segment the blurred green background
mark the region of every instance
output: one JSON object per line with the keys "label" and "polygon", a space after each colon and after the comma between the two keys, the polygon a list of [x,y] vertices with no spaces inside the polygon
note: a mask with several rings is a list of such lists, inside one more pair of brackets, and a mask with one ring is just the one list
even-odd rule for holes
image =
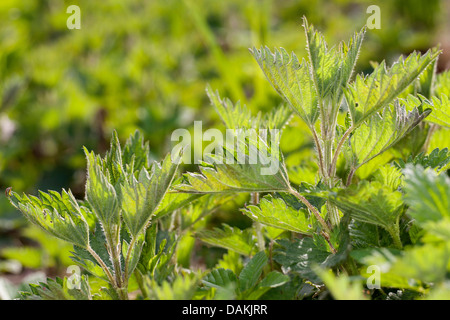
{"label": "blurred green background", "polygon": [[[370,14],[366,12],[368,5],[378,5],[381,10],[381,29],[368,30],[357,68],[358,72],[370,71],[370,60],[391,62],[401,54],[407,54],[414,50],[424,51],[438,44],[445,50],[439,61],[438,71],[449,68],[450,55],[449,22],[449,0],[326,1],[262,0],[163,0],[142,1],[132,0],[79,1],[45,0],[1,0],[0,5],[0,189],[11,187],[17,192],[34,193],[38,190],[69,188],[81,199],[84,195],[85,163],[82,145],[101,154],[107,149],[112,130],[116,130],[123,141],[138,128],[149,141],[153,158],[159,159],[172,148],[170,135],[176,128],[190,128],[195,120],[203,120],[203,126],[220,127],[219,119],[210,106],[205,91],[206,83],[234,101],[240,100],[255,110],[268,110],[282,103],[249,53],[248,48],[255,46],[283,47],[299,56],[305,55],[305,41],[302,26],[302,15],[324,33],[330,45],[346,39],[364,26]],[[49,238],[27,224],[2,193],[0,197],[0,299],[5,297],[26,281],[46,275],[61,274],[70,261],[69,246]],[[65,9],[74,4],[81,8],[81,30],[69,30],[65,24],[69,16]],[[309,143],[309,137],[296,134],[296,140],[285,143],[286,153],[302,152]]]}

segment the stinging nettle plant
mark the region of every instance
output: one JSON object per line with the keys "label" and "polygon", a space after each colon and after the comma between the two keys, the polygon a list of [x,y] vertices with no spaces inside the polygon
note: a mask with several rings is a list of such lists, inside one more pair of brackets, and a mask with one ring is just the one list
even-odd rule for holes
{"label": "stinging nettle plant", "polygon": [[[73,260],[93,275],[107,282],[110,286],[107,291],[112,298],[128,299],[128,289],[129,279],[143,258],[142,253],[145,244],[153,247],[156,243],[150,243],[146,231],[156,219],[177,208],[179,204],[175,198],[167,193],[177,170],[177,156],[167,156],[163,161],[151,163],[148,144],[144,144],[142,136],[138,132],[130,137],[122,149],[117,134],[113,135],[110,150],[103,158],[85,149],[87,164],[86,196],[84,200],[76,200],[71,192],[64,190],[60,193],[55,191],[39,192],[39,197],[18,194],[14,192],[9,193],[11,203],[22,212],[29,221],[56,237],[74,245]],[[83,288],[88,287],[85,277],[83,279]],[[59,282],[52,282],[55,286]],[[148,260],[153,257],[144,257]]]}
{"label": "stinging nettle plant", "polygon": [[[322,34],[316,31],[304,18],[304,28],[306,37],[308,58],[300,61],[294,53],[289,54],[282,48],[272,51],[266,47],[249,49],[269,81],[290,108],[308,127],[312,135],[317,155],[318,172],[323,189],[344,188],[349,186],[356,170],[394,145],[410,132],[428,115],[440,99],[431,101],[419,94],[418,87],[427,85],[420,77],[427,70],[434,72],[432,66],[441,52],[435,48],[422,55],[415,52],[405,58],[401,57],[389,68],[383,60],[369,75],[358,74],[353,81],[352,78],[365,33],[365,27],[347,42],[343,42],[337,47],[329,48]],[[305,217],[299,217],[297,210],[290,210],[284,200],[265,197],[258,208],[257,202],[242,211],[251,218],[282,229],[311,235],[312,229],[308,219],[320,225],[320,233],[328,240],[331,250],[335,251],[330,241],[333,228],[339,225],[342,215],[339,209],[342,204],[333,197],[325,196],[323,190],[315,190],[317,196],[326,198],[326,209],[323,213],[304,196],[308,193],[299,192],[291,183],[280,151],[280,170],[272,177],[258,175],[258,165],[247,164],[229,165],[214,161],[214,155],[199,166],[202,174],[186,174],[186,184],[177,187],[180,191],[200,194],[244,192],[252,193],[254,199],[258,199],[256,194],[265,192],[286,193],[296,197],[303,205]],[[247,120],[239,123],[246,128],[282,128],[288,123],[291,114],[283,107],[277,108],[265,118],[253,117],[247,109],[220,97],[208,87],[207,91],[212,103],[227,128],[235,127],[236,123],[229,119],[239,119],[245,114]],[[345,181],[337,175],[338,161],[343,158],[348,169]],[[398,243],[398,227],[388,230]],[[247,139],[247,148],[257,148],[255,141]],[[344,121],[339,122],[341,112],[346,114]]]}
{"label": "stinging nettle plant", "polygon": [[[409,88],[414,85],[419,77],[441,53],[437,50],[430,50],[424,55],[414,52],[406,58],[400,57],[391,67],[387,67],[384,61],[375,67],[372,73],[368,75],[359,74],[353,82],[352,77],[365,33],[365,27],[351,38],[347,43],[343,42],[337,47],[329,48],[322,34],[318,32],[304,19],[304,27],[307,43],[306,48],[309,59],[300,61],[294,53],[290,55],[282,48],[272,53],[268,47],[259,49],[253,48],[251,51],[270,83],[300,118],[306,123],[313,137],[317,154],[320,178],[330,189],[342,184],[349,185],[356,170],[363,165],[392,146],[408,133],[430,113],[431,109],[425,109],[433,103],[425,99],[420,100],[411,95],[402,95]],[[336,175],[337,162],[341,154],[345,155],[349,169],[347,181],[343,182]],[[337,225],[340,219],[338,210],[333,204],[327,203],[328,219],[332,226]],[[343,108],[346,113],[346,119],[343,125],[338,124],[338,115]]]}
{"label": "stinging nettle plant", "polygon": [[[143,298],[180,296],[170,289],[179,288],[184,298],[193,296],[193,286],[201,287],[203,293],[214,290],[229,298],[261,298],[273,288],[298,281],[290,272],[318,285],[321,279],[335,289],[334,276],[323,271],[320,267],[340,269],[350,275],[358,274],[356,262],[371,258],[367,251],[359,252],[354,261],[349,255],[351,245],[365,249],[375,244],[399,251],[403,248],[401,224],[413,224],[405,218],[408,205],[415,204],[413,195],[420,189],[420,183],[404,187],[410,194],[404,199],[401,170],[406,168],[409,184],[417,174],[425,186],[434,178],[442,184],[442,194],[448,193],[448,179],[425,174],[409,167],[410,163],[423,165],[444,172],[448,169],[448,149],[434,151],[428,156],[421,155],[378,170],[374,179],[355,182],[354,175],[357,170],[398,143],[424,120],[433,125],[448,126],[450,104],[443,88],[439,89],[440,97],[434,96],[435,64],[440,51],[434,48],[423,55],[415,52],[405,58],[401,57],[389,67],[383,62],[375,65],[371,74],[353,76],[365,32],[365,28],[337,47],[328,48],[323,35],[316,31],[304,18],[307,58],[300,61],[294,53],[289,54],[282,48],[272,51],[266,47],[250,50],[270,83],[287,103],[267,114],[254,116],[247,107],[221,97],[208,86],[206,90],[213,106],[227,129],[266,129],[276,137],[236,134],[238,150],[228,145],[220,146],[221,152],[206,155],[199,167],[199,172],[187,172],[179,180],[176,176],[182,155],[174,152],[159,163],[150,163],[149,149],[138,132],[130,137],[122,149],[114,132],[110,150],[103,158],[85,149],[87,161],[86,199],[76,200],[70,191],[40,193],[38,197],[9,192],[10,202],[31,221],[52,235],[74,245],[73,260],[92,275],[105,281],[108,285],[106,292],[112,299],[128,299],[130,278],[137,282]],[[206,243],[228,249],[238,255],[252,257],[241,271],[219,268],[213,270],[200,281],[200,275],[178,277],[171,273],[174,268],[174,247],[185,232],[159,233],[158,227],[161,220],[173,214],[171,223],[180,218],[192,226],[236,193],[251,193],[251,203],[240,210],[253,221],[253,227],[244,231],[228,226],[221,230],[197,230],[196,236]],[[292,183],[279,142],[286,126],[295,114],[303,121],[311,133],[315,148],[318,182],[315,186]],[[31,293],[38,297],[53,297],[92,298],[87,277],[83,275],[81,289],[77,291],[67,289],[67,279],[50,280],[45,286],[34,286]],[[409,213],[434,233],[433,225],[416,209]],[[279,167],[273,174],[261,174],[270,164],[269,159],[276,159]],[[258,154],[259,163],[249,163],[250,152]],[[282,237],[274,244],[281,231],[300,237]],[[411,228],[410,238],[418,238],[418,227]],[[447,223],[444,213],[439,211],[436,217]],[[351,290],[350,277],[341,279]],[[277,270],[273,260],[283,267],[283,274]],[[229,255],[228,259],[237,265],[236,255]],[[415,252],[409,252],[408,259],[415,259]],[[269,248],[265,247],[266,237],[271,241]],[[392,263],[393,275],[399,267]]]}

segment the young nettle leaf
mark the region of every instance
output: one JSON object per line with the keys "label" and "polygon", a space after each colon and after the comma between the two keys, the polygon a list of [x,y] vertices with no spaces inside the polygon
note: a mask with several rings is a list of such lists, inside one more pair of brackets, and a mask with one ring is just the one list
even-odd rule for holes
{"label": "young nettle leaf", "polygon": [[345,91],[346,98],[352,120],[352,126],[356,128],[371,116],[391,103],[409,86],[413,83],[426,68],[437,58],[440,53],[438,50],[429,50],[426,54],[422,55],[417,52],[412,53],[406,58],[400,57],[398,61],[393,64],[391,68],[387,68],[384,62],[380,63],[370,75],[366,76],[362,75],[358,75],[353,83],[351,83]]}
{"label": "young nettle leaf", "polygon": [[435,88],[435,92],[437,96],[450,96],[450,70],[446,70],[436,75]]}
{"label": "young nettle leaf", "polygon": [[330,292],[334,299],[339,300],[367,300],[367,297],[363,293],[363,288],[362,284],[359,280],[355,281],[351,279],[348,275],[342,274],[339,276],[335,276],[331,270],[325,270],[319,267],[314,270],[322,280]]}
{"label": "young nettle leaf", "polygon": [[238,277],[232,270],[220,268],[212,270],[202,281],[207,287],[217,288],[218,292],[216,296],[223,296],[229,299],[239,299],[256,300],[272,288],[278,287],[286,283],[290,280],[289,276],[282,274],[277,271],[271,271],[266,276],[261,279],[264,267],[267,265],[268,261],[266,254],[262,251],[260,251],[249,261],[241,271]]}
{"label": "young nettle leaf", "polygon": [[319,116],[318,99],[310,73],[310,65],[304,60],[300,63],[297,57],[293,52],[291,56],[282,48],[272,53],[268,47],[259,49],[253,48],[251,51],[267,78],[274,88],[287,102],[291,107],[309,127],[313,127]]}
{"label": "young nettle leaf", "polygon": [[393,191],[398,190],[402,182],[403,175],[401,171],[395,166],[388,164],[381,167],[374,173],[374,180],[378,181],[384,185],[391,188]]}
{"label": "young nettle leaf", "polygon": [[263,129],[274,129],[281,130],[290,120],[292,113],[289,109],[284,106],[279,107],[274,109],[274,111],[263,115],[259,112],[256,116],[253,116],[250,109],[248,109],[245,105],[241,106],[240,102],[233,104],[228,98],[221,99],[217,90],[215,93],[208,84],[206,91],[215,110],[219,115],[227,129],[254,129],[258,130]]}
{"label": "young nettle leaf", "polygon": [[424,170],[420,165],[414,166],[408,165],[404,171],[405,179],[403,189],[405,192],[405,200],[409,207],[408,214],[412,215],[415,220],[419,223],[435,222],[444,219],[450,219],[450,178],[444,174],[438,175],[433,170]]}
{"label": "young nettle leaf", "polygon": [[340,191],[335,196],[331,195],[329,199],[333,203],[346,213],[350,215],[353,219],[363,222],[372,224],[383,227],[392,237],[395,245],[401,249],[402,245],[399,234],[399,220],[403,212],[404,204],[402,200],[402,193],[398,191],[393,191],[391,187],[383,185],[377,181],[369,182],[365,180],[358,184]]}
{"label": "young nettle leaf", "polygon": [[87,208],[80,206],[70,191],[63,190],[61,194],[55,191],[49,191],[48,193],[40,192],[40,197],[30,196],[25,195],[21,196],[13,191],[9,199],[12,204],[23,213],[28,220],[50,234],[58,238],[71,243],[82,248],[87,248],[89,245],[89,227],[85,217],[92,214]]}
{"label": "young nettle leaf", "polygon": [[205,162],[200,163],[200,170],[201,174],[195,173],[190,173],[184,175],[188,183],[175,186],[175,189],[183,192],[196,193],[220,193],[243,192],[262,192],[285,191],[290,190],[290,186],[286,168],[282,156],[276,143],[269,147],[262,138],[258,136],[257,139],[252,139],[246,140],[245,137],[238,137],[239,152],[230,149],[227,145],[223,151],[223,155],[205,155]]}
{"label": "young nettle leaf", "polygon": [[[403,137],[409,133],[420,121],[430,114],[431,110],[427,110],[420,113],[416,106],[421,102],[411,96],[404,100],[396,100],[393,105],[385,107],[381,113],[376,113],[371,116],[354,131],[344,146],[344,153],[351,168],[352,173],[364,164],[385,151],[396,143]],[[410,106],[415,105],[408,113],[406,105]]]}
{"label": "young nettle leaf", "polygon": [[[87,159],[87,164],[88,168],[87,172],[86,191],[86,198],[94,213],[104,226],[119,225],[120,213],[119,200],[114,186],[110,181],[110,175],[108,170],[105,175],[103,168],[104,161],[97,155],[92,152],[88,152],[85,148],[85,152]],[[115,163],[111,163],[108,168],[117,168]]]}
{"label": "young nettle leaf", "polygon": [[242,230],[235,227],[231,227],[224,224],[222,229],[216,228],[212,230],[201,230],[196,233],[196,237],[202,241],[206,243],[211,245],[220,247],[231,250],[246,256],[251,256],[255,252],[257,248],[256,243],[256,238],[254,235],[253,230],[249,229]]}
{"label": "young nettle leaf", "polygon": [[418,165],[422,166],[424,169],[429,168],[433,169],[437,172],[443,172],[449,167],[450,163],[450,152],[447,147],[443,149],[435,148],[431,153],[427,155],[423,152],[414,157],[410,156],[404,162],[401,158],[393,164],[400,169],[405,169],[407,166],[407,164],[411,164],[415,166]]}
{"label": "young nettle leaf", "polygon": [[149,168],[151,164],[150,163],[150,150],[148,142],[144,142],[144,139],[139,131],[135,131],[134,135],[131,135],[124,145],[122,153],[122,162],[132,168],[132,173],[136,172],[140,172],[142,168]]}
{"label": "young nettle leaf", "polygon": [[[359,33],[355,33],[347,44],[343,42],[337,47],[329,48],[323,35],[315,30],[313,26],[309,26],[306,18],[303,18],[303,25],[305,30],[307,45],[307,49],[311,65],[311,72],[315,88],[320,100],[324,100],[327,96],[336,105],[331,107],[334,109],[338,108],[343,94],[342,90],[350,80],[358,58],[360,49],[362,44],[365,32],[365,27]],[[321,108],[327,109],[329,106],[324,105],[322,101]]]}
{"label": "young nettle leaf", "polygon": [[32,284],[29,285],[30,291],[21,292],[20,300],[92,300],[89,283],[87,277],[83,275],[78,280],[79,289],[77,288],[71,288],[68,284],[69,279],[67,278],[62,279],[58,277],[55,280],[48,278],[46,283]]}
{"label": "young nettle leaf", "polygon": [[429,169],[425,170],[419,165],[415,166],[409,165],[404,169],[405,179],[403,189],[405,193],[404,199],[409,208],[407,212],[418,224],[428,232],[444,240],[450,240],[450,178],[444,174],[437,175],[434,171]]}
{"label": "young nettle leaf", "polygon": [[316,283],[320,283],[320,279],[312,269],[316,265],[320,265],[325,262],[331,253],[316,245],[313,239],[309,237],[306,237],[302,239],[296,239],[292,242],[286,239],[280,240],[276,242],[281,246],[274,250],[274,260],[280,264],[286,272],[290,272],[299,274],[303,278],[310,280]]}
{"label": "young nettle leaf", "polygon": [[[106,177],[111,184],[114,187],[124,179],[124,164],[122,160],[122,152],[119,139],[116,131],[113,132],[110,144],[110,149],[106,153],[103,159],[98,156],[97,162],[100,167],[101,165],[101,170],[106,176]],[[88,174],[89,172],[89,158],[88,160]],[[86,155],[88,154],[86,148],[85,150]]]}
{"label": "young nettle leaf", "polygon": [[155,281],[147,281],[146,285],[151,293],[150,294],[150,298],[158,300],[190,300],[194,298],[196,290],[202,276],[198,273],[192,273],[190,274],[183,274],[185,275],[177,274],[172,281],[165,281],[159,284]]}
{"label": "young nettle leaf", "polygon": [[155,162],[150,173],[144,168],[141,169],[138,178],[132,177],[121,185],[120,198],[123,219],[132,237],[137,237],[145,228],[167,192],[174,178],[178,165],[177,163],[173,163],[169,153],[161,164]]}
{"label": "young nettle leaf", "polygon": [[429,100],[424,99],[424,105],[432,110],[431,115],[425,120],[438,125],[446,128],[450,128],[450,100],[448,95],[441,94],[440,97],[434,96]]}
{"label": "young nettle leaf", "polygon": [[242,270],[239,275],[239,288],[241,292],[243,292],[252,288],[256,285],[261,275],[264,268],[268,262],[267,256],[264,251],[260,251],[248,262]]}
{"label": "young nettle leaf", "polygon": [[222,290],[228,291],[230,296],[235,296],[234,292],[237,288],[238,278],[232,270],[221,268],[212,270],[208,275],[207,274],[202,281],[206,286]]}
{"label": "young nettle leaf", "polygon": [[274,198],[269,195],[262,199],[258,206],[252,205],[247,206],[240,210],[245,214],[252,219],[266,225],[293,232],[311,235],[314,231],[312,227],[312,223],[310,221],[310,214],[305,210],[298,210],[289,205],[283,200],[279,198]]}

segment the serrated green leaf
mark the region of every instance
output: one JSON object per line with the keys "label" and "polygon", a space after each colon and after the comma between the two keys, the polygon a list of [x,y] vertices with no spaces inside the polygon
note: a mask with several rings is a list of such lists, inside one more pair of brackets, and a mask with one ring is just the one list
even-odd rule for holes
{"label": "serrated green leaf", "polygon": [[424,100],[424,106],[431,108],[432,111],[429,117],[427,117],[426,121],[448,128],[450,128],[450,100],[448,95],[442,94],[439,97],[435,96],[432,97],[431,100]]}
{"label": "serrated green leaf", "polygon": [[170,154],[160,163],[154,163],[150,173],[144,168],[142,168],[137,179],[134,176],[130,179],[122,184],[120,190],[120,202],[122,210],[122,217],[128,229],[133,237],[137,237],[147,225],[167,192],[174,178],[178,165],[172,162]]}
{"label": "serrated green leaf", "polygon": [[58,238],[66,241],[83,248],[89,247],[89,227],[85,217],[93,214],[86,208],[80,206],[70,191],[63,190],[61,194],[52,190],[48,193],[40,192],[40,198],[33,196],[28,196],[24,194],[22,197],[13,191],[9,199],[12,204],[23,213],[28,220],[50,234]]}
{"label": "serrated green leaf", "polygon": [[363,287],[361,282],[357,280],[355,281],[353,280],[345,274],[342,274],[336,277],[331,270],[324,270],[320,268],[315,268],[314,270],[322,280],[328,289],[331,293],[334,299],[339,300],[365,300],[369,299],[363,294]]}
{"label": "serrated green leaf", "polygon": [[353,35],[348,44],[342,42],[339,47],[328,48],[328,46],[323,35],[315,30],[313,26],[308,25],[306,18],[303,18],[303,25],[305,30],[307,45],[307,49],[311,65],[311,71],[317,92],[322,99],[328,96],[335,102],[339,102],[342,95],[342,89],[349,81],[354,69],[365,33],[365,27],[360,32]]}
{"label": "serrated green leaf", "polygon": [[124,145],[122,153],[122,161],[124,165],[128,165],[132,170],[134,172],[140,172],[142,168],[148,168],[150,165],[150,150],[148,142],[144,142],[144,139],[140,131],[136,130],[134,134],[135,135],[131,135]]}
{"label": "serrated green leaf", "polygon": [[281,246],[278,248],[274,249],[274,260],[282,265],[284,271],[298,274],[302,277],[317,283],[320,281],[315,272],[311,269],[313,265],[319,265],[325,262],[330,255],[331,254],[315,244],[313,239],[309,238],[304,238],[302,239],[295,239],[292,243],[285,238],[276,242]]}
{"label": "serrated green leaf", "polygon": [[240,129],[240,128],[261,130],[259,129],[276,129],[281,130],[287,124],[291,117],[291,111],[287,108],[283,106],[274,109],[274,111],[263,115],[259,113],[255,116],[252,115],[251,110],[244,105],[241,106],[240,102],[233,104],[228,98],[221,99],[218,92],[214,92],[210,86],[208,85],[206,89],[207,94],[213,106],[223,122],[227,129]]}
{"label": "serrated green leaf", "polygon": [[302,210],[297,210],[286,203],[286,202],[279,198],[274,198],[271,196],[267,196],[262,199],[258,206],[250,205],[243,209],[240,210],[250,218],[263,224],[289,231],[305,234],[312,234],[314,231],[310,224],[308,211]]}
{"label": "serrated green leaf", "polygon": [[374,180],[378,181],[382,184],[386,186],[391,188],[393,191],[397,190],[400,186],[402,182],[403,173],[396,167],[392,165],[388,164],[386,164],[378,169],[374,174]]}
{"label": "serrated green leaf", "polygon": [[75,288],[69,289],[67,284],[68,278],[66,277],[63,279],[57,277],[56,279],[47,278],[46,283],[33,284],[29,284],[31,292],[21,292],[21,299],[24,300],[92,300],[89,283],[86,276],[82,275],[80,279],[79,289]]}
{"label": "serrated green leaf", "polygon": [[309,73],[309,66],[305,60],[301,64],[297,57],[293,52],[291,56],[282,48],[273,53],[267,47],[259,49],[253,48],[251,52],[265,74],[267,78],[274,88],[286,101],[290,106],[303,120],[311,128],[317,120],[319,116],[318,99],[314,88],[314,84]]}
{"label": "serrated green leaf", "polygon": [[238,136],[238,150],[233,150],[229,151],[229,146],[225,147],[223,155],[205,155],[205,161],[200,164],[200,170],[201,174],[195,173],[189,173],[184,175],[188,183],[178,185],[173,188],[179,191],[191,193],[222,193],[245,192],[264,192],[283,191],[290,190],[289,180],[283,159],[277,143],[273,146],[268,146],[262,137],[257,136],[255,140],[253,137]]}
{"label": "serrated green leaf", "polygon": [[262,273],[263,269],[268,262],[268,258],[264,251],[261,251],[256,254],[253,257],[244,267],[239,275],[239,288],[241,292],[243,292],[257,285],[258,280]]}
{"label": "serrated green leaf", "polygon": [[430,111],[420,113],[417,108],[413,108],[413,110],[408,112],[406,105],[410,105],[419,103],[411,95],[405,100],[397,100],[393,106],[388,106],[384,108],[382,114],[376,113],[371,116],[355,130],[347,141],[344,148],[344,153],[351,167],[355,170],[382,153],[392,146],[411,131],[414,127],[428,115]]}
{"label": "serrated green leaf", "polygon": [[236,227],[231,227],[225,224],[224,224],[222,229],[216,228],[212,230],[201,230],[196,232],[196,236],[202,241],[211,245],[220,247],[234,251],[246,256],[250,256],[256,249],[256,238],[253,234],[252,229],[248,229],[242,230]]}
{"label": "serrated green leaf", "polygon": [[213,270],[207,275],[205,277],[202,281],[206,286],[229,291],[233,291],[236,287],[238,280],[234,272],[228,269],[219,268]]}
{"label": "serrated green leaf", "polygon": [[[103,160],[92,152],[88,152],[85,148],[88,170],[87,170],[86,193],[86,198],[94,213],[101,222],[106,226],[119,223],[119,212],[120,210],[119,203],[116,191],[112,183],[109,182],[110,174],[103,172]],[[111,163],[110,168],[115,165]]]}
{"label": "serrated green leaf", "polygon": [[450,151],[446,148],[441,149],[437,148],[432,150],[430,154],[427,155],[423,152],[414,157],[410,156],[404,161],[401,159],[394,163],[395,166],[400,169],[406,169],[407,164],[418,165],[422,166],[424,169],[429,167],[433,169],[439,173],[444,172],[450,163]]}
{"label": "serrated green leaf", "polygon": [[429,232],[437,236],[446,240],[450,240],[450,178],[444,174],[438,175],[432,170],[428,169],[424,170],[420,165],[414,166],[408,164],[404,170],[405,180],[403,188],[405,192],[404,198],[409,207],[408,214],[422,227]]}
{"label": "serrated green leaf", "polygon": [[401,246],[399,238],[399,219],[403,212],[403,204],[401,192],[392,190],[391,187],[383,185],[377,181],[370,182],[363,181],[357,185],[354,185],[344,190],[341,190],[336,196],[332,196],[328,199],[340,209],[349,214],[355,220],[380,226],[387,230],[391,235],[397,246]]}
{"label": "serrated green leaf", "polygon": [[385,62],[380,63],[369,76],[358,75],[353,83],[349,84],[348,88],[344,91],[354,127],[357,127],[374,114],[388,105],[395,99],[409,86],[416,80],[419,76],[439,55],[440,51],[433,49],[422,55],[415,51],[406,58],[401,56],[390,68],[386,68]]}
{"label": "serrated green leaf", "polygon": [[196,273],[192,273],[190,274],[180,275],[176,275],[174,279],[170,282],[166,280],[159,284],[155,281],[153,281],[147,284],[151,292],[150,296],[152,299],[161,300],[189,300],[193,299],[195,293],[199,282],[200,282],[200,275]]}

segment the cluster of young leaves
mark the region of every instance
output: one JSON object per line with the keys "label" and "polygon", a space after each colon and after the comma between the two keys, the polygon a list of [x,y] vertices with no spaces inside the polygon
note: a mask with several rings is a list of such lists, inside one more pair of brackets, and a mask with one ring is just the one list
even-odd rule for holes
{"label": "cluster of young leaves", "polygon": [[213,297],[223,299],[237,299],[256,300],[272,288],[279,287],[289,281],[289,277],[277,271],[272,271],[266,274],[262,279],[260,278],[268,262],[268,258],[264,251],[260,251],[252,257],[237,276],[232,270],[220,268],[212,270],[202,281],[205,286],[217,289]]}
{"label": "cluster of young leaves", "polygon": [[[445,119],[445,109],[448,105],[448,97],[433,95],[435,63],[440,51],[434,48],[423,55],[415,52],[405,58],[401,57],[389,68],[385,63],[375,64],[373,72],[367,75],[357,75],[353,82],[351,78],[365,32],[356,33],[349,42],[329,49],[322,35],[304,20],[307,43],[308,60],[299,61],[295,54],[289,55],[283,48],[272,53],[267,47],[251,51],[269,81],[291,109],[310,128],[315,144],[320,178],[326,187],[324,191],[312,186],[309,190],[296,189],[291,183],[287,171],[283,170],[270,178],[260,174],[260,164],[246,164],[216,163],[213,156],[200,165],[201,174],[191,173],[186,175],[186,183],[178,191],[197,193],[270,193],[258,201],[240,210],[268,230],[274,228],[300,235],[301,240],[291,241],[284,239],[275,242],[275,260],[285,273],[298,276],[320,287],[324,283],[329,287],[334,298],[344,298],[347,291],[352,297],[365,299],[361,284],[352,284],[352,277],[335,278],[325,270],[329,269],[353,276],[361,273],[367,277],[367,261],[361,258],[363,252],[389,251],[404,256],[403,265],[421,256],[403,248],[408,244],[418,240],[418,227],[410,214],[413,206],[407,196],[410,179],[404,180],[402,171],[388,164],[375,171],[366,179],[353,184],[353,176],[356,170],[395,145],[409,134],[421,122],[434,114],[428,121],[440,126],[446,124],[435,119]],[[250,113],[230,102],[213,96],[211,100],[227,126],[235,126],[241,122],[245,126],[259,125],[260,117],[253,121]],[[425,157],[421,155],[405,162],[425,162],[443,174],[448,163],[447,150],[433,152]],[[240,252],[232,245],[222,241],[223,237],[231,240],[243,231],[211,231],[207,236],[209,243]],[[414,287],[406,281],[398,281],[393,287],[401,290],[413,288],[423,294],[432,281]],[[347,169],[347,180],[336,175],[337,162],[343,160]],[[242,247],[254,247],[254,240],[247,237],[239,237]],[[425,279],[430,272],[413,264],[417,276],[423,271]],[[447,255],[440,251],[440,266],[448,264]],[[248,138],[245,151],[258,146],[255,142]],[[445,188],[440,191],[440,197],[448,202],[449,195]],[[242,113],[246,114],[246,121],[232,122]],[[323,199],[327,203],[313,204],[314,196]],[[341,109],[345,114],[345,123],[339,124]],[[436,228],[445,235],[445,224]],[[289,201],[289,196],[294,196],[296,201]],[[267,232],[272,245],[274,240]],[[279,193],[287,196],[273,197]],[[246,254],[251,255],[251,249]]]}
{"label": "cluster of young leaves", "polygon": [[[180,207],[186,203],[186,195],[172,195],[168,193],[178,167],[177,160],[172,161],[170,153],[162,162],[150,162],[149,147],[144,142],[140,133],[136,132],[128,140],[122,149],[117,134],[113,134],[110,150],[102,157],[86,150],[87,166],[86,197],[82,200],[77,200],[70,191],[63,190],[59,193],[55,191],[39,192],[39,197],[11,192],[9,196],[12,204],[21,211],[28,220],[53,236],[70,243],[74,246],[73,260],[91,274],[105,281],[109,286],[107,291],[111,297],[124,299],[128,298],[128,283],[136,268],[146,277],[148,273],[153,276],[157,266],[167,264],[174,250],[174,240],[166,245],[167,239],[160,241],[159,248],[156,248],[157,238],[161,236],[156,230],[155,220]],[[167,275],[171,269],[166,267]]]}

